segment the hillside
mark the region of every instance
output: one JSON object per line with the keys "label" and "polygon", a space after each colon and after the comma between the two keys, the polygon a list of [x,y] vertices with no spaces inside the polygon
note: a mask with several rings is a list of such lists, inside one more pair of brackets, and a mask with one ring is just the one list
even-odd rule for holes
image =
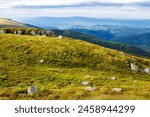
{"label": "hillside", "polygon": [[[80,40],[76,40],[71,38],[66,38],[60,39],[57,37],[48,37],[20,35],[4,34],[0,34],[0,95],[0,99],[99,99],[150,99],[150,92],[149,94],[150,86],[150,75],[146,73],[146,72],[150,66],[150,60],[129,55],[121,52],[106,48],[86,42]],[[29,86],[37,86],[39,90],[37,93],[31,95],[27,94],[27,90]],[[112,89],[115,88],[121,88],[121,92],[114,92]],[[139,68],[135,70],[130,68],[131,64]]]}
{"label": "hillside", "polygon": [[35,28],[36,26],[25,24],[9,19],[5,18],[0,18],[0,28],[27,28],[27,27],[31,28]]}
{"label": "hillside", "polygon": [[130,35],[122,37],[119,37],[115,39],[112,39],[112,41],[116,42],[120,42],[128,44],[142,48],[144,48],[148,50],[150,50],[150,32],[148,33],[138,34],[134,35]]}
{"label": "hillside", "polygon": [[72,28],[72,30],[86,34],[88,34],[94,36],[103,40],[109,41],[112,42],[117,42],[125,44],[130,44],[130,45],[138,47],[147,51],[150,53],[149,49],[150,51],[150,44],[149,40],[150,34],[150,28],[138,27],[133,27],[121,26],[105,25],[95,25],[93,26],[76,26]]}
{"label": "hillside", "polygon": [[94,36],[93,36],[86,34],[81,33],[76,31],[68,30],[54,30],[52,31],[56,33],[54,34],[61,35],[62,35],[73,38],[85,41],[99,45],[105,47],[117,50],[122,51],[126,53],[132,54],[137,56],[150,57],[150,53],[145,51],[141,49],[140,48],[125,44],[119,43],[115,43],[102,40]]}

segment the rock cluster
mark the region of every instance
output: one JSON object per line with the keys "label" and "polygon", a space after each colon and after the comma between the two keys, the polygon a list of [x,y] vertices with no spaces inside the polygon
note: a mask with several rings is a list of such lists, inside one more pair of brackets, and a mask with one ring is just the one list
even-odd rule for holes
{"label": "rock cluster", "polygon": [[144,68],[139,68],[138,65],[136,65],[132,63],[130,63],[130,67],[132,71],[136,71],[134,72],[140,71],[147,74],[150,74],[150,68],[146,68],[142,69]]}
{"label": "rock cluster", "polygon": [[5,34],[12,34],[25,35],[41,36],[51,36],[49,37],[54,36],[54,32],[48,30],[36,29],[2,29],[1,28],[0,33]]}

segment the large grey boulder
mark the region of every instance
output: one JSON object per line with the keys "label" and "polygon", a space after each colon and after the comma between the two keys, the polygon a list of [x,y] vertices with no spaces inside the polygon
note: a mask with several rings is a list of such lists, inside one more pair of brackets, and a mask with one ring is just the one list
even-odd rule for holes
{"label": "large grey boulder", "polygon": [[132,63],[130,63],[131,70],[136,71],[140,70],[138,69],[140,68],[136,65]]}
{"label": "large grey boulder", "polygon": [[35,86],[29,86],[28,90],[28,94],[30,94],[30,95],[38,92],[38,88]]}
{"label": "large grey boulder", "polygon": [[145,73],[150,74],[150,68],[145,68],[144,71]]}

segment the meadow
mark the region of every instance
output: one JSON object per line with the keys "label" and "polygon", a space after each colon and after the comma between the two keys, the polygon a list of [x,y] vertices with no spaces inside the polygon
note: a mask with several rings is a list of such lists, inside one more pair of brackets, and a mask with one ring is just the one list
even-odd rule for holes
{"label": "meadow", "polygon": [[[93,44],[79,40],[65,37],[62,39],[58,39],[58,37],[46,37],[38,36],[22,35],[4,34],[0,34],[0,99],[5,100],[17,100],[15,99],[24,100],[36,99],[59,100],[93,100],[105,100],[118,99],[123,100],[134,99],[138,100],[141,99],[150,99],[150,75],[139,71],[132,71],[130,67],[130,63],[133,63],[139,66],[141,69],[150,67],[150,60],[145,58],[136,57],[125,53],[110,49],[106,48]],[[38,92],[32,95],[27,94],[28,86],[37,86],[39,90]],[[88,81],[90,87],[96,87],[96,90],[90,91],[85,90],[85,86],[80,83]],[[118,93],[112,91],[112,88],[120,88],[123,90]],[[114,80],[110,79],[113,77],[117,78]]]}

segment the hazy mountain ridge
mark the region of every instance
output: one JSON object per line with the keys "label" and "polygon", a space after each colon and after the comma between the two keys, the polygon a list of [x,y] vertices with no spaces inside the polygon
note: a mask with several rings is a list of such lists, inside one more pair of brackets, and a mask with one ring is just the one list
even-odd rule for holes
{"label": "hazy mountain ridge", "polygon": [[49,27],[55,27],[63,29],[67,29],[72,27],[73,26],[77,25],[81,26],[85,26],[100,25],[114,25],[121,26],[138,27],[150,27],[150,20],[133,20],[125,19],[127,20],[119,19],[121,20],[115,19],[102,19],[96,18],[80,17],[39,17],[35,18],[25,19],[20,19],[21,22],[29,23],[36,26]]}

